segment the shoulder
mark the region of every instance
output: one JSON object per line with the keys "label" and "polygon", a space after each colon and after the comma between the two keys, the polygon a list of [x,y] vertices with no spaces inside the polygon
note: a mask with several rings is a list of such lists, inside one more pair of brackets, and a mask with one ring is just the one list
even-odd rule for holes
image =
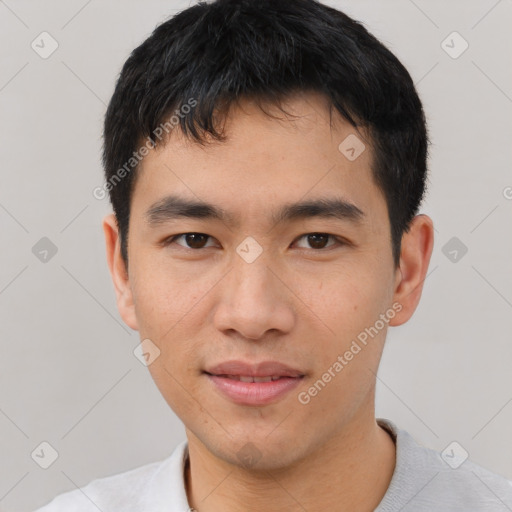
{"label": "shoulder", "polygon": [[[176,468],[180,467],[183,454],[187,443],[180,443],[170,456],[165,459],[147,464],[118,474],[93,480],[85,486],[59,495],[46,505],[36,510],[35,512],[97,512],[101,510],[112,512],[133,512],[145,509],[161,498],[162,483],[166,480],[169,484],[168,493],[174,490],[171,484]],[[178,480],[174,485],[180,485]]]}
{"label": "shoulder", "polygon": [[[95,479],[82,488],[64,493],[54,498],[50,503],[35,512],[95,512],[99,510],[134,510],[145,484],[164,462],[160,461],[152,463],[121,473],[107,477]],[[114,506],[117,508],[105,508]]]}
{"label": "shoulder", "polygon": [[512,482],[470,461],[467,453],[461,445],[455,442],[450,444],[442,453],[420,445],[406,431],[399,429],[391,421],[379,419],[379,424],[388,430],[396,440],[397,456],[395,471],[391,483],[378,511],[395,510],[390,507],[392,503],[395,507],[397,501],[402,501],[401,505],[405,512],[409,510],[417,512],[437,510],[441,504],[445,511],[457,511],[470,510],[474,512],[498,512],[508,508],[512,509]]}

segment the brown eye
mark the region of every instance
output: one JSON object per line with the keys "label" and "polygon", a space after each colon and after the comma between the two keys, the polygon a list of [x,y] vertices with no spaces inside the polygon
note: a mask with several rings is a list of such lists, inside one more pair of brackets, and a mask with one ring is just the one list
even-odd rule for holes
{"label": "brown eye", "polygon": [[[335,236],[325,233],[310,233],[301,236],[298,240],[306,240],[307,245],[302,244],[298,243],[300,248],[309,248],[319,250],[323,249],[336,245],[336,241],[341,245],[341,241],[337,240]],[[333,241],[332,243],[328,243],[331,238]]]}
{"label": "brown eye", "polygon": [[315,234],[317,233],[308,235],[308,242],[312,248],[316,249],[320,249],[325,247],[329,239],[329,235],[323,234]]}
{"label": "brown eye", "polygon": [[194,249],[200,249],[211,246],[206,245],[208,241],[211,237],[203,233],[184,233],[173,237],[166,242],[166,246],[175,243],[185,248]]}
{"label": "brown eye", "polygon": [[208,235],[197,233],[191,233],[185,235],[185,239],[187,244],[192,248],[196,249],[204,247],[205,244],[208,238],[209,238]]}

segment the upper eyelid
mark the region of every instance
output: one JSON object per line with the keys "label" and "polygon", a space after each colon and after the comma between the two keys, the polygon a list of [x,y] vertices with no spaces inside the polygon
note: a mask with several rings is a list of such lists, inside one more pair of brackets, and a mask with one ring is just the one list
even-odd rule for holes
{"label": "upper eyelid", "polygon": [[[342,237],[326,232],[313,231],[301,234],[293,240],[293,243],[309,235],[326,235],[334,239],[336,243],[343,245],[351,243],[349,241]],[[186,235],[194,234],[199,235],[203,235],[211,239],[218,241],[215,237],[206,233],[200,232],[184,232],[169,237],[162,242],[166,245],[173,243],[178,239]],[[202,249],[191,249],[197,251]],[[321,250],[316,249],[317,252]],[[181,245],[180,243],[176,245]],[[188,248],[183,246],[181,247]]]}
{"label": "upper eyelid", "polygon": [[180,233],[169,237],[164,240],[163,243],[166,244],[174,243],[176,240],[187,235],[193,234],[196,235],[203,235],[218,242],[215,237],[206,233],[198,232],[183,232],[185,233]]}

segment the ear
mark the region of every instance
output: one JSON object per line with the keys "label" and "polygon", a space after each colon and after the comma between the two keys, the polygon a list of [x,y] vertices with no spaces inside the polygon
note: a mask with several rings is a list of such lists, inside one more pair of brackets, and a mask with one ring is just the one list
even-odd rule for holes
{"label": "ear", "polygon": [[393,326],[398,326],[408,321],[415,311],[420,299],[432,252],[434,236],[433,221],[426,215],[418,215],[411,222],[409,231],[402,235],[400,261],[396,281],[393,301],[401,305],[401,308],[389,323]]}
{"label": "ear", "polygon": [[120,314],[125,323],[134,330],[138,330],[132,291],[128,274],[125,263],[121,255],[121,244],[116,216],[113,213],[106,216],[103,220],[103,229],[105,237],[106,247],[107,261],[114,286],[116,295],[117,306]]}

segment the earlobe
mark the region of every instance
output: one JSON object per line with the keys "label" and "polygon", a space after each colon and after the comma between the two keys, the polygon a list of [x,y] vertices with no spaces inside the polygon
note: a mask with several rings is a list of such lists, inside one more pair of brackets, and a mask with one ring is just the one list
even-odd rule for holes
{"label": "earlobe", "polygon": [[113,283],[116,296],[117,307],[122,318],[127,325],[134,330],[138,330],[132,291],[131,284],[124,260],[121,255],[119,231],[116,217],[113,213],[107,215],[103,220],[103,229],[105,237],[107,262]]}
{"label": "earlobe", "polygon": [[433,247],[434,232],[432,220],[426,215],[418,215],[411,222],[409,231],[403,234],[401,247],[400,262],[397,272],[397,277],[393,302],[401,305],[401,310],[389,324],[395,326],[400,325],[408,321],[414,313],[419,302],[429,265]]}

